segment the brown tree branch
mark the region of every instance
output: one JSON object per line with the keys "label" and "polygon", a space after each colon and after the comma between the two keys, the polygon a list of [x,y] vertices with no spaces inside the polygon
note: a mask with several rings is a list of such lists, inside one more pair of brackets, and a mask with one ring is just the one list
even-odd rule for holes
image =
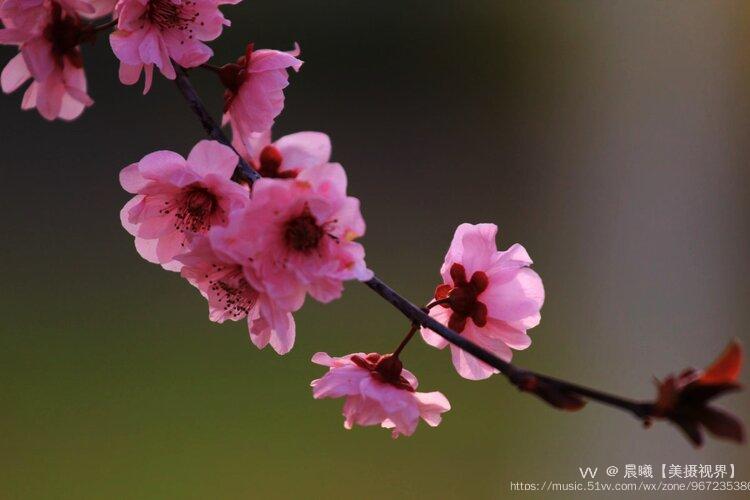
{"label": "brown tree branch", "polygon": [[[514,385],[523,391],[532,393],[558,409],[574,411],[583,407],[587,400],[593,401],[625,411],[647,424],[654,418],[663,418],[652,401],[637,401],[621,397],[524,369],[503,360],[427,315],[427,309],[416,306],[398,293],[377,277],[374,277],[364,284],[396,308],[413,324],[429,328],[455,346],[463,350],[498,370]],[[227,145],[231,145],[229,141],[215,121],[211,118],[184,71],[176,65],[177,69],[176,83],[191,108],[198,117],[209,136]],[[259,174],[241,158],[234,174],[235,179],[251,182],[260,178]],[[410,332],[400,348],[410,339],[414,332]]]}
{"label": "brown tree branch", "polygon": [[[652,414],[652,404],[633,401],[520,368],[501,359],[432,318],[421,308],[416,306],[403,297],[376,276],[364,283],[413,322],[428,328],[444,338],[449,342],[495,368],[508,378],[510,382],[522,390],[533,392],[558,408],[572,410],[582,407],[581,401],[565,401],[565,396],[579,396],[627,411],[643,421]],[[548,398],[539,389],[540,384],[551,393]],[[557,404],[549,400],[559,395],[564,400]]]}

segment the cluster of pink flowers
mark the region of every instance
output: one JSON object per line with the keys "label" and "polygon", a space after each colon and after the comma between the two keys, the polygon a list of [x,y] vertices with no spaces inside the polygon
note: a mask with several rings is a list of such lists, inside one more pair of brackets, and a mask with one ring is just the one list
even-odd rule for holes
{"label": "cluster of pink flowers", "polygon": [[22,109],[36,108],[44,118],[70,120],[77,118],[93,101],[88,94],[80,45],[95,40],[97,28],[87,21],[112,14],[116,20],[117,28],[109,37],[112,50],[120,61],[119,77],[123,84],[133,84],[145,72],[145,94],[151,88],[154,65],[170,80],[176,77],[173,61],[185,68],[200,66],[212,56],[212,50],[203,43],[217,38],[229,23],[218,9],[220,5],[236,3],[240,0],[0,0],[0,21],[4,27],[0,32],[0,43],[18,46],[19,54],[11,60],[2,72],[1,82],[4,93],[13,93],[29,79],[33,80],[23,96]]}
{"label": "cluster of pink flowers", "polygon": [[[231,148],[214,141],[200,141],[186,159],[175,153],[162,151],[150,154],[121,171],[122,187],[136,195],[122,208],[121,219],[124,226],[135,238],[136,248],[145,259],[173,271],[179,271],[208,298],[211,319],[219,322],[247,317],[251,339],[259,348],[269,344],[280,354],[288,352],[294,344],[295,325],[291,314],[302,307],[307,293],[323,303],[340,297],[344,281],[354,279],[365,280],[373,276],[364,263],[364,248],[354,240],[364,234],[365,225],[356,199],[346,195],[346,178],[343,168],[318,155],[319,163],[306,155],[304,142],[295,149],[304,161],[294,164],[294,154],[286,159],[294,176],[260,179],[250,188],[230,180],[239,157]],[[259,157],[266,158],[273,149],[276,159],[284,158],[278,149],[268,145]],[[320,137],[311,133],[301,137]]]}
{"label": "cluster of pink flowers", "polygon": [[[36,108],[45,119],[75,119],[93,102],[88,95],[79,44],[93,39],[99,29],[86,20],[112,14],[110,45],[120,62],[119,77],[123,84],[134,84],[145,74],[145,94],[152,85],[154,65],[168,79],[177,78],[175,64],[185,68],[203,66],[217,74],[224,87],[223,123],[232,127],[232,147],[207,139],[196,144],[186,158],[169,150],[151,153],[120,171],[121,186],[133,196],[120,211],[122,225],[132,236],[141,257],[179,274],[206,298],[211,322],[247,320],[250,339],[259,349],[269,345],[279,354],[286,354],[294,345],[296,330],[293,314],[302,307],[308,295],[324,304],[341,297],[344,281],[372,279],[373,273],[366,267],[364,246],[355,241],[366,233],[358,199],[347,195],[347,176],[341,164],[331,162],[331,141],[321,132],[300,132],[272,140],[271,129],[284,106],[284,89],[289,85],[289,70],[300,71],[299,46],[288,52],[255,48],[251,42],[237,61],[220,67],[207,64],[213,53],[205,42],[214,40],[229,23],[218,8],[240,0],[29,0],[27,0],[0,0],[0,43],[16,45],[20,51],[1,72],[2,90],[11,93],[31,78],[21,108]],[[432,317],[506,361],[511,359],[511,349],[526,349],[531,343],[526,331],[539,323],[544,290],[539,276],[529,268],[531,259],[520,244],[498,252],[495,241],[497,226],[462,224],[457,230],[441,270],[442,281],[427,307]],[[451,404],[441,392],[417,393],[417,378],[403,367],[398,355],[417,327],[394,354],[356,353],[336,358],[317,352],[312,362],[328,367],[328,373],[311,383],[315,399],[344,397],[345,427],[379,425],[392,430],[393,437],[413,434],[420,419],[436,427]],[[453,363],[460,376],[475,380],[490,377],[496,370],[452,345]],[[251,185],[235,177],[239,156],[262,176]],[[448,342],[430,330],[422,329],[422,338],[432,346],[443,349]]]}
{"label": "cluster of pink flowers", "polygon": [[218,6],[226,4],[236,4],[240,0],[118,0],[115,9],[117,20],[117,29],[110,37],[111,46],[120,63],[119,75],[121,82],[127,85],[137,83],[143,70],[145,74],[145,83],[144,94],[151,88],[154,64],[167,79],[174,79],[176,75],[172,60],[186,69],[199,66],[209,60],[214,53],[203,42],[214,40],[222,33],[223,27],[231,24],[220,11]]}

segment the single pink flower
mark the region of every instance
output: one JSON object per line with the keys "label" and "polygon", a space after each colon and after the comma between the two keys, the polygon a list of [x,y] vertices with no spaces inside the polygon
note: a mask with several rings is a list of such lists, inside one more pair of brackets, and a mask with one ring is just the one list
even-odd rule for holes
{"label": "single pink flower", "polygon": [[331,143],[329,138],[325,133],[308,131],[291,134],[280,138],[271,143],[271,131],[261,133],[253,133],[250,137],[242,138],[237,132],[233,132],[233,139],[232,143],[238,153],[257,171],[265,178],[295,178],[302,169],[329,163],[331,154]]}
{"label": "single pink flower", "polygon": [[[457,229],[440,272],[444,282],[436,288],[435,299],[441,304],[430,308],[430,316],[506,361],[511,361],[513,349],[521,350],[530,346],[531,340],[526,331],[540,323],[540,312],[544,299],[544,287],[538,274],[529,268],[532,262],[526,250],[520,244],[515,244],[505,251],[498,251],[495,240],[498,226],[491,224],[461,224]],[[451,344],[452,361],[459,374],[468,379],[477,380],[486,378],[498,371]],[[427,343],[441,350],[448,342],[427,328],[422,328],[421,333]]]}
{"label": "single pink flower", "polygon": [[204,236],[197,237],[188,252],[174,258],[182,264],[181,275],[197,288],[208,302],[210,320],[221,324],[226,320],[237,321],[246,317],[251,341],[260,349],[270,344],[278,354],[286,354],[292,348],[295,338],[295,322],[290,312],[282,310],[268,295],[259,292],[249,284],[244,274],[254,272],[248,266],[243,266],[215,249],[211,242],[216,236],[216,228]]}
{"label": "single pink flower", "polygon": [[350,430],[354,425],[365,426],[378,425],[391,429],[393,438],[403,435],[410,436],[415,430],[420,418],[433,428],[441,422],[442,414],[451,408],[447,398],[440,392],[416,392],[418,381],[412,373],[402,367],[399,359],[388,355],[357,353],[335,358],[318,351],[311,360],[317,364],[329,367],[329,371],[322,377],[311,382],[314,399],[346,397],[343,412],[345,418],[344,427]]}
{"label": "single pink flower", "polygon": [[287,52],[265,49],[254,50],[254,46],[251,42],[247,46],[245,55],[239,58],[236,63],[224,65],[219,71],[219,76],[226,89],[224,97],[224,123],[231,122],[234,132],[242,138],[248,137],[253,133],[262,133],[271,129],[275,119],[282,111],[284,104],[284,96],[283,89],[288,86],[288,67],[298,72],[303,62],[296,57],[300,54],[299,46],[295,44],[295,50]]}
{"label": "single pink flower", "polygon": [[66,120],[72,120],[78,117],[86,107],[92,105],[93,101],[87,93],[87,87],[79,43],[92,39],[93,33],[90,28],[81,24],[77,16],[70,14],[62,9],[59,4],[54,3],[41,6],[43,15],[35,22],[20,28],[11,20],[4,18],[3,22],[6,28],[0,31],[0,43],[19,46],[20,52],[5,67],[0,75],[0,82],[3,92],[10,93],[16,90],[30,78],[34,79],[27,89],[22,100],[22,110],[36,108],[45,119],[52,120],[59,118]]}
{"label": "single pink flower", "polygon": [[125,167],[120,174],[121,185],[127,191],[136,195],[123,208],[120,215],[123,227],[135,237],[135,245],[141,256],[148,261],[161,264],[167,269],[178,270],[181,265],[172,258],[189,250],[189,243],[194,235],[205,234],[213,226],[226,224],[230,212],[244,207],[248,200],[248,190],[230,179],[239,159],[232,149],[215,141],[202,140],[194,147],[186,160],[179,154],[169,151],[157,151],[146,156],[138,162]]}
{"label": "single pink flower", "polygon": [[118,21],[117,30],[110,35],[110,44],[120,63],[119,77],[123,84],[130,85],[138,81],[143,69],[145,73],[145,83],[144,94],[150,89],[153,76],[153,65],[157,67],[166,78],[175,80],[176,74],[171,60],[186,68],[195,67],[205,63],[214,53],[204,42],[216,39],[221,33],[224,27],[230,24],[219,10],[220,5],[236,3],[240,0],[119,0],[114,8]]}
{"label": "single pink flower", "polygon": [[257,281],[250,282],[257,288],[269,294],[286,310],[295,311],[301,307],[308,292],[317,300],[327,303],[341,296],[343,281],[353,279],[366,280],[372,277],[364,261],[364,247],[353,240],[365,233],[365,223],[360,212],[358,199],[346,195],[346,176],[340,164],[326,164],[304,169],[295,179],[260,179],[254,183],[250,202],[244,212],[234,214],[225,230],[226,241],[232,243],[221,249],[240,262],[252,262]]}

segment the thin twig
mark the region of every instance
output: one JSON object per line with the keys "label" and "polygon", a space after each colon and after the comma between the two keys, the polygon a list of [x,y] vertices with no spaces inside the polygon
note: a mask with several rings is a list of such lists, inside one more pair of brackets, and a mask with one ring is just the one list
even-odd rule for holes
{"label": "thin twig", "polygon": [[217,74],[221,71],[221,67],[212,64],[206,63],[202,63],[199,67],[206,69],[212,72]]}
{"label": "thin twig", "polygon": [[[415,325],[420,325],[430,329],[452,344],[500,371],[513,384],[522,390],[535,393],[549,402],[551,401],[533,388],[542,383],[562,394],[575,395],[632,413],[636,418],[646,421],[653,413],[653,404],[631,400],[523,369],[505,361],[432,318],[421,308],[413,304],[377,277],[374,277],[364,284],[396,308]],[[210,116],[184,71],[177,66],[177,85],[193,111],[200,120],[209,137],[231,146],[229,141]],[[234,175],[253,181],[261,177],[241,159]],[[396,351],[400,351],[417,329],[413,328]]]}
{"label": "thin twig", "polygon": [[419,328],[419,324],[413,323],[404,338],[399,345],[393,352],[392,354],[394,357],[398,357],[404,348],[410,341],[416,332]]}
{"label": "thin twig", "polygon": [[94,26],[92,28],[93,31],[96,32],[104,31],[116,26],[118,22],[118,19],[113,19],[108,22],[100,25]]}
{"label": "thin twig", "polygon": [[175,83],[193,111],[198,117],[207,134],[210,138],[218,141],[230,147],[238,154],[239,160],[232,179],[241,181],[245,181],[251,184],[262,177],[236,152],[230,141],[208,112],[206,108],[189,79],[184,69],[175,63],[176,76]]}
{"label": "thin twig", "polygon": [[445,298],[441,299],[435,300],[426,305],[425,308],[429,310],[437,306],[445,304],[449,304],[451,299],[449,298]]}

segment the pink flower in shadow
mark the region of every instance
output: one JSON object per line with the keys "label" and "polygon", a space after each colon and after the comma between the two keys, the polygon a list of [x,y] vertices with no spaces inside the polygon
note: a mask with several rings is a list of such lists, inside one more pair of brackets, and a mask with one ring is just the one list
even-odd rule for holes
{"label": "pink flower in shadow", "polygon": [[300,54],[299,46],[295,44],[295,49],[289,52],[266,49],[254,50],[254,46],[251,42],[247,46],[245,55],[239,58],[237,63],[227,64],[220,69],[219,75],[226,89],[224,97],[224,123],[231,123],[235,135],[246,139],[253,133],[262,133],[271,129],[275,119],[283,111],[285,95],[283,91],[288,85],[288,67],[298,72],[303,62],[296,57]]}

